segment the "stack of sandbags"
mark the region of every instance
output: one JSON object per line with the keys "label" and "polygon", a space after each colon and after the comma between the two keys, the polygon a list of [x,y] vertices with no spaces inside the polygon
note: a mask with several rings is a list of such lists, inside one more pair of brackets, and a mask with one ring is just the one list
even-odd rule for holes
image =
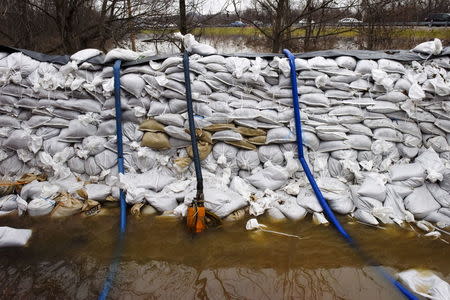
{"label": "stack of sandbags", "polygon": [[[86,191],[88,199],[101,200],[110,196],[117,198],[119,186],[127,191],[127,201],[132,204],[146,201],[161,212],[174,210],[176,214],[185,214],[186,207],[196,194],[187,118],[182,57],[176,56],[121,68],[121,94],[126,174],[118,176],[117,167],[113,68],[85,61],[99,53],[91,50],[75,54],[70,62],[63,66],[34,60],[21,53],[6,54],[0,61],[0,80],[4,86],[0,89],[1,126],[0,174],[9,177],[19,176],[26,172],[44,172],[50,175],[50,184],[58,187],[48,200],[53,200],[62,192]],[[353,216],[367,223],[410,221],[423,218],[447,226],[449,202],[444,197],[450,190],[449,148],[450,120],[450,56],[443,56],[419,62],[378,59],[375,51],[373,60],[358,60],[352,56],[296,58],[296,67],[305,153],[325,197],[336,212]],[[271,58],[227,57],[207,52],[208,56],[193,54],[190,58],[190,76],[199,146],[207,189],[211,199],[206,206],[222,217],[248,205],[250,213],[259,215],[267,211],[274,218],[302,219],[308,211],[314,214],[316,220],[323,220],[322,210],[311,191],[296,157],[297,151],[292,105],[292,92],[287,59],[278,57]],[[116,49],[106,55],[105,61],[121,58],[132,60],[136,55]],[[203,55],[201,44],[194,44]],[[218,193],[229,196],[216,197]],[[423,203],[417,200],[430,199]]]}

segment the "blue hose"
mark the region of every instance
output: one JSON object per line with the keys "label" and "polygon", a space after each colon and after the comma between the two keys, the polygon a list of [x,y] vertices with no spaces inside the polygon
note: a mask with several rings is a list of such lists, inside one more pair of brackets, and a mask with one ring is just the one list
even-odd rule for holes
{"label": "blue hose", "polygon": [[[109,293],[118,270],[121,256],[123,251],[126,228],[126,210],[127,208],[124,190],[120,189],[120,226],[119,237],[113,256],[113,260],[109,267],[109,271],[104,283],[103,288],[98,298],[102,300],[106,299]],[[119,173],[124,174],[123,140],[122,125],[122,116],[120,92],[120,76],[121,60],[116,60],[113,67],[114,75],[114,92],[115,102],[116,124],[117,146],[117,160]]]}
{"label": "blue hose", "polygon": [[[325,215],[330,222],[344,238],[364,259],[372,264],[377,264],[374,260],[364,254],[360,248],[346,231],[340,223],[331,209],[328,203],[323,196],[315,180],[305,159],[304,155],[302,137],[301,121],[299,104],[295,58],[293,54],[288,50],[284,48],[283,52],[289,61],[292,90],[294,112],[295,124],[295,128],[297,139],[298,156],[305,173],[320,204],[323,209]],[[415,296],[400,283],[389,274],[381,268],[377,268],[380,274],[393,284],[407,299],[414,300],[419,298]]]}

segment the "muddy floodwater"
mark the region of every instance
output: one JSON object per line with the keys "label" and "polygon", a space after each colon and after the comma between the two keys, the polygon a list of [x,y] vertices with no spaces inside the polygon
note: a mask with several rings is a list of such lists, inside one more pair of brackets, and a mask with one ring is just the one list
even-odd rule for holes
{"label": "muddy floodwater", "polygon": [[[263,232],[250,232],[245,230],[245,220],[233,223],[227,223],[194,238],[186,231],[181,221],[164,217],[143,217],[139,219],[129,216],[125,245],[117,276],[110,294],[110,299],[363,299],[403,299],[377,272],[376,268],[366,265],[352,249],[348,247],[331,226],[316,226],[308,219],[294,223],[274,224],[260,218],[270,229],[304,237],[300,239]],[[18,217],[0,217],[0,226],[9,226],[17,228],[33,228],[33,234],[27,248],[0,248],[0,299],[95,299],[101,290],[114,250],[118,235],[118,210],[112,208],[106,215],[90,217],[72,217],[61,219]],[[391,274],[411,268],[429,269],[445,280],[450,281],[450,246],[441,241],[417,236],[415,232],[395,227],[384,230],[355,223],[349,223],[350,219],[342,218],[344,225],[365,251],[382,264]]]}

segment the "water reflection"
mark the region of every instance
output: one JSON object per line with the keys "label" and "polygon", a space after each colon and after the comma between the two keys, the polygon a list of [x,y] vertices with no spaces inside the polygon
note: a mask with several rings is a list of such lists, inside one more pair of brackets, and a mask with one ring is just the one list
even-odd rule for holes
{"label": "water reflection", "polygon": [[[176,220],[158,217],[148,217],[140,219],[130,218],[126,240],[126,246],[110,299],[293,299],[400,299],[396,291],[375,272],[372,267],[365,266],[354,252],[340,239],[332,228],[312,225],[309,219],[298,223],[270,224],[271,229],[308,237],[301,240],[263,233],[245,231],[244,222],[225,225],[221,228],[209,230],[206,234],[194,238],[185,231],[183,224]],[[57,220],[46,218],[33,219],[12,217],[0,218],[0,226],[7,225],[22,228],[33,228],[33,234],[29,248],[0,248],[0,299],[35,298],[92,299],[97,297],[105,278],[117,236],[117,210],[111,215],[87,218],[75,217]],[[397,270],[419,267],[433,270],[445,280],[450,280],[450,262],[447,257],[449,246],[439,241],[414,236],[398,228],[383,230],[348,224],[346,218],[342,218],[347,229],[371,255],[390,268],[392,275]]]}

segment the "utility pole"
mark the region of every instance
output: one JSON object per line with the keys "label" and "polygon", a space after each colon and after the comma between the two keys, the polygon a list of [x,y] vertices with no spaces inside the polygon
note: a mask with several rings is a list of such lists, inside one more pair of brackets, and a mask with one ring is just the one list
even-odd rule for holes
{"label": "utility pole", "polygon": [[179,25],[179,29],[181,34],[185,35],[189,32],[187,32],[186,11],[186,5],[185,0],[179,0],[180,19]]}
{"label": "utility pole", "polygon": [[[134,28],[133,27],[130,36],[131,43],[131,47],[133,51],[136,51],[136,47],[135,38]],[[131,23],[132,15],[132,11],[131,0],[125,0],[127,1],[128,15],[129,20]]]}

